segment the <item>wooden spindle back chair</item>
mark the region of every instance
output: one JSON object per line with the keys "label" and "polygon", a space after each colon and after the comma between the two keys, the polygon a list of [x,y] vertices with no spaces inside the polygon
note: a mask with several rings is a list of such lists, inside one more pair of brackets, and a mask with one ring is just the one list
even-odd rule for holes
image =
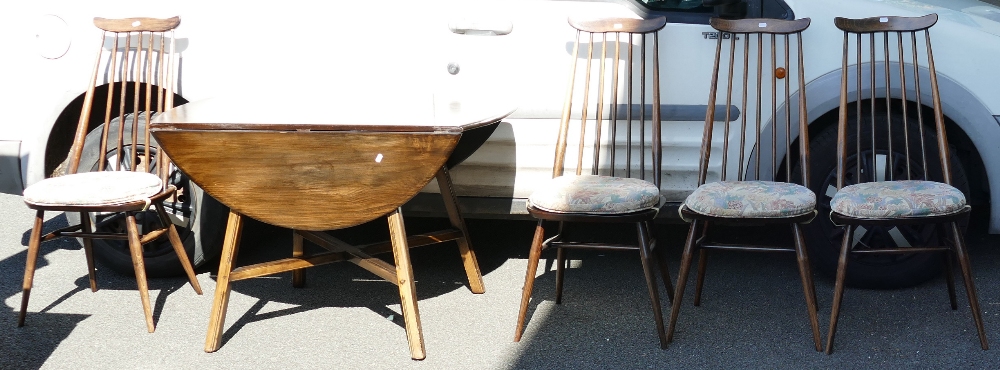
{"label": "wooden spindle back chair", "polygon": [[[92,239],[124,240],[128,243],[149,333],[155,330],[148,293],[142,245],[166,235],[196,292],[201,295],[201,289],[178,233],[163,207],[163,201],[176,196],[176,188],[167,181],[172,167],[166,156],[156,150],[147,125],[153,113],[173,106],[174,79],[177,59],[173,31],[180,23],[178,16],[167,19],[141,18],[115,19],[94,18],[94,24],[103,31],[100,48],[74,136],[65,175],[43,180],[25,189],[24,200],[28,207],[37,210],[29,245],[18,326],[23,326],[40,242],[62,237],[82,238],[86,256],[91,290],[97,291]],[[44,211],[79,212],[81,223],[41,235]],[[152,208],[159,223],[159,228],[141,231],[135,216]],[[113,222],[124,223],[125,234],[116,234],[94,228]],[[96,102],[103,102],[104,112],[91,112]],[[92,116],[103,116],[103,124],[95,125],[90,122]],[[95,223],[95,215],[102,215],[102,219]]]}
{"label": "wooden spindle back chair", "polygon": [[[708,99],[709,108],[724,102],[726,109],[722,118],[713,109],[707,109],[699,169],[698,187],[680,207],[681,217],[691,223],[682,258],[668,330],[668,342],[672,338],[694,252],[699,250],[699,262],[694,304],[700,304],[709,250],[767,251],[791,252],[796,254],[816,351],[821,349],[815,294],[809,262],[801,227],[815,216],[815,194],[808,189],[809,159],[802,32],[811,24],[808,18],[796,20],[756,19],[728,20],[713,18],[709,23],[720,32]],[[775,245],[773,240],[726,241],[733,231],[725,226],[763,225],[784,224],[791,226],[793,247]],[[759,228],[751,228],[748,233],[761,234]]]}
{"label": "wooden spindle back chair", "polygon": [[[830,201],[831,221],[844,227],[826,353],[832,352],[840,305],[842,301],[849,255],[866,255],[925,253],[945,254],[944,263],[952,309],[958,309],[951,267],[952,260],[957,259],[961,268],[967,294],[982,348],[988,348],[967,252],[958,222],[968,215],[970,208],[962,191],[952,185],[952,163],[941,104],[929,30],[938,20],[936,13],[920,17],[878,17],[859,19],[835,18],[835,25],[844,32],[841,90],[837,142],[837,192]],[[928,226],[936,228],[938,246],[923,245],[907,236],[908,227],[924,228]]]}
{"label": "wooden spindle back chair", "polygon": [[[621,250],[638,250],[648,286],[661,345],[666,345],[658,290],[653,270],[658,263],[668,296],[671,292],[665,261],[651,234],[650,225],[663,203],[659,190],[662,164],[661,147],[661,115],[658,31],[665,26],[665,17],[647,19],[629,19],[615,18],[591,20],[569,19],[569,24],[578,31],[573,50],[571,74],[557,138],[552,180],[529,197],[528,210],[538,221],[529,259],[515,339],[521,339],[536,271],[541,252],[545,248],[557,248],[556,303],[561,303],[563,277],[566,266],[566,248],[579,248]],[[566,222],[636,224],[639,243],[583,241],[564,227]],[[558,222],[557,235],[545,240],[545,221]]]}

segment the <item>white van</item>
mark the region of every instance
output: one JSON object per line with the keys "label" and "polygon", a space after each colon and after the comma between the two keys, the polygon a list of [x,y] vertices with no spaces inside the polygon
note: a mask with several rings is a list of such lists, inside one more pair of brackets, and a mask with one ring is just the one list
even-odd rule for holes
{"label": "white van", "polygon": [[[661,72],[665,124],[663,192],[676,206],[693,190],[714,50],[719,33],[706,24],[711,16],[755,18],[812,18],[812,26],[804,33],[813,180],[821,212],[828,211],[834,183],[834,147],[827,138],[834,133],[839,94],[842,33],[833,26],[834,16],[856,18],[887,15],[918,16],[937,12],[941,20],[932,29],[942,101],[957,165],[954,184],[966,192],[974,209],[988,209],[990,233],[1000,233],[1000,204],[989,201],[1000,192],[1000,88],[1000,0],[497,0],[353,1],[323,2],[291,0],[262,3],[178,0],[167,2],[41,0],[0,5],[4,75],[0,102],[0,191],[19,195],[26,186],[59,172],[59,164],[66,158],[96,46],[104,40],[91,21],[96,16],[107,18],[181,16],[182,22],[175,37],[181,56],[177,103],[233,94],[335,96],[365,85],[365,91],[389,89],[400,80],[429,84],[440,94],[459,94],[470,89],[489,89],[515,100],[518,110],[500,124],[485,145],[451,173],[467,218],[528,218],[523,202],[538,183],[551,176],[554,135],[560,116],[574,31],[566,22],[568,16],[666,16],[669,24],[660,32]],[[174,220],[183,230],[185,243],[197,264],[212,258],[219,246],[227,210],[179,175],[175,179],[184,196],[172,209]],[[849,283],[872,287],[897,287],[915,284],[934,276],[939,264],[919,255],[852,261]],[[820,271],[833,271],[840,235],[824,216],[811,225],[809,242],[814,263]],[[856,247],[878,247],[878,242],[915,246],[934,237],[932,229],[868,230]],[[167,245],[146,246],[147,268],[152,276],[172,273],[177,268]],[[126,273],[132,270],[126,246],[94,249],[106,265]],[[405,206],[408,214],[441,214],[438,197],[422,193]],[[344,108],[331,101],[328,106],[290,106],[286,109],[333,116]],[[662,218],[676,214],[665,209]]]}

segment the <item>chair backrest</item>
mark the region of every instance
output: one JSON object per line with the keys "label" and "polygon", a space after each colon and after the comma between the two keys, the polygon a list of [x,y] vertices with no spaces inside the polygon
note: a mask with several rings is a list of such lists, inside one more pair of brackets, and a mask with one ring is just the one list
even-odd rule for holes
{"label": "chair backrest", "polygon": [[[90,128],[98,125],[91,123],[91,116],[103,117],[97,171],[114,170],[155,171],[166,184],[169,167],[166,156],[153,153],[148,125],[152,114],[173,106],[174,79],[176,64],[173,31],[180,23],[178,16],[167,19],[141,18],[113,19],[94,18],[94,24],[103,31],[99,50],[70,153],[68,173],[78,173],[85,143],[89,136],[93,141],[93,135],[87,135]],[[92,112],[95,101],[104,105],[104,112]],[[126,119],[126,113],[140,113],[130,119]]]}
{"label": "chair backrest", "polygon": [[835,25],[844,32],[841,90],[838,133],[838,189],[854,183],[893,180],[931,180],[951,184],[950,156],[939,95],[929,29],[939,19],[935,13],[920,17],[876,17],[861,19],[835,18]]}
{"label": "chair backrest", "polygon": [[[622,18],[591,20],[569,19],[569,24],[578,31],[572,54],[572,69],[560,125],[552,177],[560,176],[570,167],[577,175],[586,174],[641,178],[660,186],[661,156],[660,114],[659,53],[657,32],[667,23],[663,16],[649,19],[628,19]],[[576,149],[568,149],[571,143]]]}
{"label": "chair backrest", "polygon": [[[710,181],[742,181],[752,179],[792,182],[807,186],[809,177],[808,167],[809,159],[804,69],[802,51],[802,32],[811,24],[808,18],[796,20],[756,19],[730,20],[714,18],[710,21],[711,26],[720,31],[712,75],[699,168],[698,186]],[[712,107],[724,103],[724,117],[720,117]],[[798,166],[799,173],[793,177],[793,166]],[[722,134],[721,141],[713,137]],[[797,135],[798,147],[793,140]]]}

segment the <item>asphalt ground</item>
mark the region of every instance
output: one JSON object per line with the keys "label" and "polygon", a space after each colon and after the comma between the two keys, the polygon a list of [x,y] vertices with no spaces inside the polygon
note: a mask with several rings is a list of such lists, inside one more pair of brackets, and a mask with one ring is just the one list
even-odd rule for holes
{"label": "asphalt ground", "polygon": [[[963,289],[959,283],[959,310],[950,310],[943,276],[911,289],[846,291],[834,354],[828,356],[813,349],[797,268],[792,255],[725,253],[712,254],[701,307],[691,305],[693,288],[688,288],[674,340],[666,350],[659,349],[647,292],[637,252],[573,252],[566,276],[563,304],[555,306],[553,254],[539,270],[525,335],[519,344],[512,341],[534,222],[526,221],[468,220],[470,231],[486,284],[486,294],[476,295],[469,292],[455,244],[449,243],[411,250],[427,356],[422,362],[410,360],[396,287],[353,265],[339,263],[309,269],[306,288],[294,289],[288,273],[234,283],[221,349],[214,353],[202,352],[215,284],[213,268],[202,267],[197,276],[205,294],[198,297],[183,278],[149,280],[157,331],[147,334],[135,280],[98,267],[99,292],[88,291],[83,250],[74,240],[47,242],[41,250],[25,328],[15,327],[32,213],[17,196],[0,195],[0,292],[5,299],[0,311],[0,368],[235,369],[393,369],[714,368],[997,368],[1000,364],[999,349],[981,351]],[[974,214],[968,239],[988,337],[996,348],[1000,344],[1000,237],[983,234],[981,216]],[[251,221],[246,224],[238,265],[289,256],[291,232]],[[656,231],[667,251],[671,274],[676,277],[685,224],[663,224]],[[828,325],[833,281],[818,274],[815,279],[824,341]],[[385,237],[384,223],[375,223],[337,234],[352,243]],[[408,230],[439,226],[445,220],[407,218]],[[62,214],[51,214],[45,229],[55,229],[66,222]],[[661,288],[665,316],[671,311]]]}

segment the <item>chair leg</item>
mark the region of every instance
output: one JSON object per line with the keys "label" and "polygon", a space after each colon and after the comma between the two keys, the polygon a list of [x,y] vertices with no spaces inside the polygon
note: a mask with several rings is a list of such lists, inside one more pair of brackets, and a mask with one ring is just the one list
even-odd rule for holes
{"label": "chair leg", "polygon": [[952,310],[958,310],[957,299],[957,295],[956,291],[953,267],[954,261],[953,252],[948,252],[946,256],[944,263],[945,263],[945,269],[946,279],[948,290],[951,307]]}
{"label": "chair leg", "polygon": [[220,257],[219,271],[218,271],[213,304],[209,322],[204,350],[209,353],[214,352],[221,346],[221,340],[231,288],[230,283],[230,274],[237,257],[243,224],[242,215],[231,210],[229,214],[225,235]]}
{"label": "chair leg", "polygon": [[[947,286],[949,298],[952,310],[957,310],[957,298],[953,267],[954,261],[953,257],[954,249],[952,249],[947,252],[942,260]],[[936,239],[939,246],[952,245],[948,238],[946,236],[950,233],[945,229],[944,224],[939,223],[935,225]]]}
{"label": "chair leg", "polygon": [[146,320],[147,328],[150,333],[155,331],[151,305],[150,303],[147,283],[145,271],[143,253],[134,212],[126,212],[126,222],[128,234],[128,239],[135,275]]}
{"label": "chair leg", "polygon": [[27,254],[25,271],[22,288],[22,300],[18,320],[17,327],[23,327],[25,321],[28,303],[33,282],[33,278],[35,270],[38,253],[40,247],[43,224],[44,211],[37,209],[33,225],[32,231],[30,236]]}
{"label": "chair leg", "polygon": [[815,290],[807,251],[800,224],[792,225],[794,235],[796,252],[808,313],[813,334],[813,338],[816,351],[822,351],[821,335],[818,322],[817,305]]}
{"label": "chair leg", "polygon": [[529,303],[540,257],[545,231],[543,221],[539,219],[533,238],[532,244],[530,248],[528,264],[523,288],[521,302],[514,339],[515,342],[519,342],[522,336]]}
{"label": "chair leg", "polygon": [[971,265],[964,241],[960,231],[955,222],[949,224],[954,240],[954,247],[962,274],[964,283],[973,317],[978,333],[981,344],[981,349],[988,350],[988,342],[986,336],[977,294],[971,270]]}
{"label": "chair leg", "polygon": [[655,237],[653,237],[652,232],[653,228],[650,222],[647,222],[646,226],[646,230],[649,231],[649,235],[651,242],[652,251],[657,259],[661,276],[668,298],[671,303],[673,302],[674,287],[671,279],[669,273],[668,261],[663,250],[657,242]]}
{"label": "chair leg", "polygon": [[[302,257],[304,254],[304,237],[296,231],[293,230],[292,234],[293,236],[293,245],[292,257]],[[297,269],[292,271],[292,284],[294,288],[301,288],[305,286],[306,272],[303,267],[302,269]]]}
{"label": "chair leg", "polygon": [[556,277],[556,295],[555,304],[561,304],[562,293],[563,289],[564,275],[567,260],[566,259],[566,253],[565,248],[557,248]]}
{"label": "chair leg", "polygon": [[661,348],[665,349],[667,344],[658,289],[654,275],[651,260],[650,240],[645,222],[638,222],[638,232],[640,247],[640,256],[645,277],[647,283],[652,304],[655,322]]}
{"label": "chair leg", "polygon": [[844,283],[846,276],[846,270],[848,259],[848,254],[851,244],[851,240],[856,226],[850,225],[845,227],[845,230],[838,262],[838,266],[834,291],[834,298],[831,307],[830,326],[825,351],[828,355],[832,353],[838,317],[844,291]]}
{"label": "chair leg", "polygon": [[[89,281],[92,292],[98,291],[96,279],[96,271],[92,244],[92,240],[89,238],[82,238],[88,270]],[[80,215],[82,232],[86,233],[90,233],[94,232],[90,220],[88,212],[80,212]]]}
{"label": "chair leg", "polygon": [[691,224],[682,255],[677,281],[677,283],[674,287],[675,290],[670,317],[667,328],[666,339],[667,343],[671,342],[675,328],[676,322],[678,317],[688,273],[689,273],[691,265],[694,246],[697,236],[698,229],[702,226],[703,221],[695,220]]}
{"label": "chair leg", "polygon": [[[704,282],[707,269],[708,250],[704,249],[699,249],[698,265],[695,289],[696,287],[693,303],[694,306],[700,306]],[[700,230],[702,240],[707,237],[708,226],[703,224],[701,232]]]}
{"label": "chair leg", "polygon": [[188,278],[191,285],[198,295],[203,295],[202,290],[198,281],[192,265],[187,255],[187,253],[173,223],[171,222],[163,208],[162,202],[154,205],[160,219],[164,226],[168,228],[168,239],[172,246]]}
{"label": "chair leg", "polygon": [[699,252],[699,256],[695,290],[695,293],[693,305],[696,306],[700,306],[701,297],[702,293],[707,265],[708,251],[702,248]]}

